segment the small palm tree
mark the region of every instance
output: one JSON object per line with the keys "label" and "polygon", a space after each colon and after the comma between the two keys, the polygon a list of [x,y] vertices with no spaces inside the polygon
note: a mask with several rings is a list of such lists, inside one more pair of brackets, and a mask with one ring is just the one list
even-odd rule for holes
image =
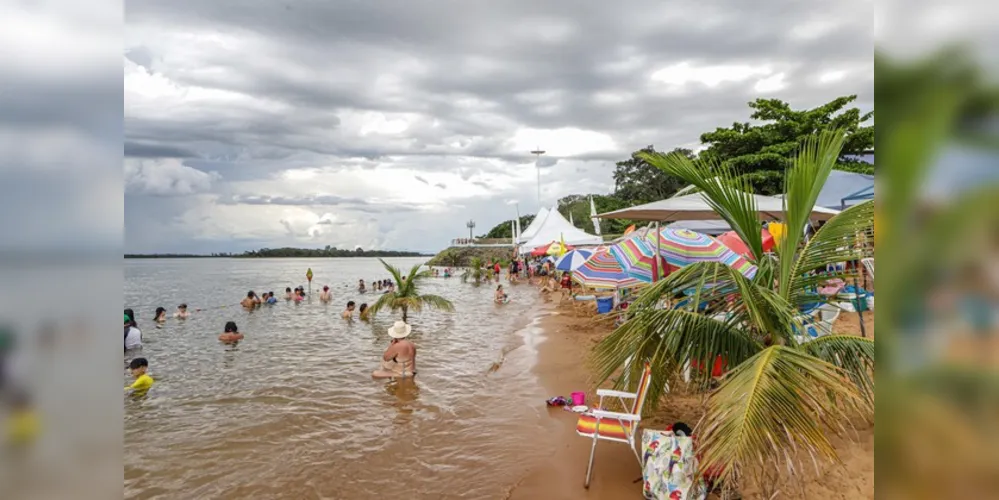
{"label": "small palm tree", "polygon": [[395,290],[384,293],[378,299],[368,310],[370,317],[375,315],[381,310],[388,307],[391,311],[402,310],[402,321],[407,321],[409,311],[421,311],[425,306],[448,312],[454,312],[453,304],[448,300],[438,295],[424,294],[419,294],[419,288],[421,281],[431,276],[430,270],[420,271],[420,265],[414,265],[407,276],[403,276],[400,269],[390,265],[383,260],[379,259],[382,264],[391,274],[396,285]]}
{"label": "small palm tree", "polygon": [[[722,263],[704,262],[687,266],[646,289],[629,308],[630,319],[597,345],[594,354],[603,381],[624,370],[630,376],[621,378],[618,385],[639,379],[640,364],[631,359],[649,359],[654,369],[649,399],[657,402],[667,383],[677,381],[693,362],[710,368],[720,356],[731,370],[707,401],[706,414],[698,426],[703,467],[720,467],[723,480],[733,480],[749,470],[760,479],[779,470],[801,471],[801,457],[837,459],[827,434],[857,415],[874,419],[874,340],[835,334],[802,343],[797,333],[805,331],[798,310],[805,304],[821,300],[815,290],[821,282],[834,276],[811,272],[835,263],[857,260],[862,256],[854,244],[873,228],[873,201],[854,206],[833,217],[806,242],[802,234],[819,194],[843,146],[843,134],[830,131],[806,140],[786,177],[785,210],[786,234],[772,256],[763,252],[757,208],[746,184],[731,170],[708,160],[693,161],[679,155],[644,154],[642,159],[668,173],[682,179],[699,189],[713,209],[730,224],[751,250],[758,272],[750,280]],[[662,309],[662,301],[683,296],[685,292],[694,294],[685,306]],[[711,373],[693,374],[701,386],[706,388]],[[777,483],[763,479],[764,488]]]}
{"label": "small palm tree", "polygon": [[489,281],[491,271],[484,268],[484,264],[482,259],[478,257],[473,257],[470,261],[469,267],[466,269],[461,278],[463,282],[473,281],[473,283],[477,285],[484,281]]}

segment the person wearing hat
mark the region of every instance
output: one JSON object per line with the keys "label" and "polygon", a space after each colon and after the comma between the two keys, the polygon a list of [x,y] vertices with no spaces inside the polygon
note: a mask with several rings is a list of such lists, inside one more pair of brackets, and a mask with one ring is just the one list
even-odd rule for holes
{"label": "person wearing hat", "polygon": [[413,378],[416,374],[416,366],[415,362],[416,348],[414,344],[405,338],[410,335],[412,330],[411,326],[402,321],[396,321],[392,327],[387,330],[388,334],[392,339],[391,343],[382,356],[381,369],[374,371],[372,375],[375,378]]}

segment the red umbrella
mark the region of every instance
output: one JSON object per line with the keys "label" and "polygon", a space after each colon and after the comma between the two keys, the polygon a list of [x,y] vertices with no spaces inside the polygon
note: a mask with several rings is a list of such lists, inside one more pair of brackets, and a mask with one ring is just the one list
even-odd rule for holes
{"label": "red umbrella", "polygon": [[[735,231],[730,231],[718,236],[716,240],[722,243],[736,253],[748,258],[752,258],[752,252],[748,247],[741,239]],[[764,252],[771,251],[775,244],[773,237],[766,228],[762,228],[761,233]]]}

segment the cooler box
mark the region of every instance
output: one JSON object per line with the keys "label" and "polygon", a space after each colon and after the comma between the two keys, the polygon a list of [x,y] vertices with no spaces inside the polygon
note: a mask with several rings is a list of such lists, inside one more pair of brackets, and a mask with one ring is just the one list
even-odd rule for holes
{"label": "cooler box", "polygon": [[597,314],[606,314],[612,311],[613,307],[613,297],[602,297],[596,299],[597,307]]}

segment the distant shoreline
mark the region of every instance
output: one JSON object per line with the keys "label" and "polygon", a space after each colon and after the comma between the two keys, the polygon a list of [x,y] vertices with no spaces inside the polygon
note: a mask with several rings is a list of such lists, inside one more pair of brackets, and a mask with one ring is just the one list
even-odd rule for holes
{"label": "distant shoreline", "polygon": [[197,258],[201,259],[224,258],[246,259],[267,258],[361,258],[384,257],[432,257],[434,254],[426,254],[414,252],[365,252],[361,255],[354,252],[326,255],[308,254],[295,255],[293,254],[280,255],[262,254],[214,254],[210,255],[196,254],[124,254],[124,259],[176,259]]}

